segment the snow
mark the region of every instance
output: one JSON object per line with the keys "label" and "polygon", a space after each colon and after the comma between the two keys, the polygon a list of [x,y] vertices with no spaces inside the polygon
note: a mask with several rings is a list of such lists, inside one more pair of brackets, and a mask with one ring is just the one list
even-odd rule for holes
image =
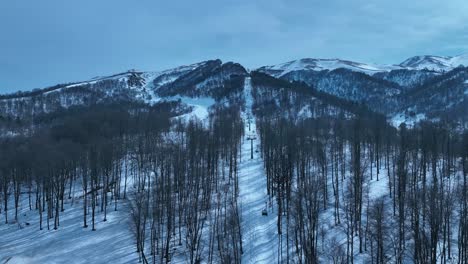
{"label": "snow", "polygon": [[299,118],[303,118],[304,119],[309,118],[313,116],[311,112],[310,107],[309,105],[306,105],[301,108],[301,110],[297,113],[299,114],[297,114]]}
{"label": "snow", "polygon": [[135,252],[134,237],[131,231],[130,224],[129,210],[126,201],[118,201],[118,211],[113,211],[114,207],[109,206],[106,223],[102,221],[103,217],[101,213],[97,213],[96,230],[91,232],[90,217],[88,217],[88,228],[83,228],[83,210],[81,198],[73,198],[65,201],[65,211],[60,214],[60,225],[57,230],[53,230],[53,218],[51,230],[47,230],[46,213],[44,213],[44,229],[39,231],[39,215],[36,210],[29,211],[27,195],[23,195],[20,206],[19,222],[13,224],[14,209],[9,211],[10,224],[0,224],[0,263],[69,263],[137,263],[139,257]]}
{"label": "snow", "polygon": [[457,56],[451,57],[432,56],[428,55],[424,56],[418,56],[412,57],[406,60],[402,63],[400,65],[407,68],[411,69],[418,70],[426,69],[438,72],[444,72],[449,71],[461,65],[467,67],[468,65],[468,53]]}
{"label": "snow", "polygon": [[75,83],[68,85],[65,86],[54,90],[43,93],[46,95],[47,94],[59,92],[63,90],[63,89],[75,87],[81,86],[89,84],[94,84],[98,82],[99,81],[87,81],[85,82],[81,82]]}
{"label": "snow", "polygon": [[77,83],[70,85],[69,85],[64,88],[70,88],[84,85],[89,84],[94,84],[98,81],[91,81],[89,82],[83,82]]}
{"label": "snow", "polygon": [[175,96],[171,97],[166,97],[161,100],[170,101],[174,101],[181,100],[181,102],[187,105],[192,107],[192,111],[189,113],[181,116],[178,118],[186,118],[190,119],[192,117],[196,117],[201,120],[205,120],[208,119],[209,115],[209,108],[213,105],[215,104],[215,100],[213,98],[207,97],[194,97],[196,98],[181,96]]}
{"label": "snow", "polygon": [[[266,181],[266,177],[263,166],[263,161],[259,153],[254,150],[253,155],[253,159],[251,159],[251,144],[250,140],[246,139],[248,136],[257,138],[254,141],[259,142],[259,136],[256,130],[255,122],[250,122],[250,130],[246,126],[246,135],[242,144],[242,158],[239,169],[239,197],[242,210],[242,234],[244,253],[242,256],[242,263],[274,263],[277,255],[278,245],[276,226],[276,218],[270,207],[268,216],[262,216],[262,211],[266,206],[268,199]],[[252,117],[252,111],[251,81],[249,77],[245,81],[244,93],[246,100],[246,109],[242,116],[245,118]],[[258,150],[258,144],[254,144],[254,148]]]}
{"label": "snow", "polygon": [[457,67],[461,65],[468,67],[468,53],[453,57],[450,59],[450,63],[452,66],[453,67]]}
{"label": "snow", "polygon": [[397,128],[403,123],[404,123],[408,126],[412,127],[413,126],[420,121],[426,119],[426,118],[425,114],[421,113],[418,114],[413,117],[411,117],[403,113],[398,113],[389,120],[391,125],[392,125]]}
{"label": "snow", "polygon": [[265,66],[256,70],[269,73],[275,77],[281,77],[291,72],[305,70],[311,71],[334,70],[339,68],[343,68],[372,75],[379,72],[386,72],[399,69],[416,70],[421,70],[426,69],[438,72],[445,72],[453,69],[461,65],[468,67],[468,53],[453,57],[427,56],[418,56],[412,57],[397,65],[380,65],[367,63],[363,63],[338,59],[320,59],[306,58],[270,66]]}
{"label": "snow", "polygon": [[394,116],[390,119],[390,124],[391,124],[395,127],[399,127],[400,125],[400,124],[404,123],[406,118],[405,119],[405,115],[400,113],[401,114],[398,114]]}
{"label": "snow", "polygon": [[152,78],[151,82],[158,77],[163,76],[164,74],[165,78],[161,79],[156,85],[156,88],[164,85],[173,82],[186,73],[191,71],[207,63],[205,62],[207,61],[201,62],[188,65],[184,65],[176,68],[166,70],[158,72],[152,76]]}
{"label": "snow", "polygon": [[[144,100],[146,102],[151,104],[159,101],[161,99],[154,95],[155,90],[163,85],[173,82],[183,75],[197,68],[206,64],[206,60],[202,62],[180,66],[175,68],[159,71],[143,71],[130,70],[126,72],[116,74],[107,76],[101,76],[95,77],[85,81],[80,81],[70,84],[58,89],[45,93],[45,94],[58,92],[63,89],[81,86],[86,85],[90,85],[95,84],[101,81],[110,80],[114,80],[127,81],[130,74],[138,74],[143,80],[143,86],[137,88],[141,88],[141,93],[137,97]],[[164,75],[164,77],[155,85],[153,82],[155,79]],[[150,100],[146,99],[148,94],[150,96]],[[127,87],[133,89],[138,87]]]}
{"label": "snow", "polygon": [[332,70],[340,68],[344,68],[355,71],[369,74],[373,74],[379,72],[383,72],[401,68],[400,66],[384,65],[379,65],[367,64],[337,59],[316,59],[307,58],[270,66],[265,66],[259,69],[261,71],[278,71],[272,74],[276,77],[280,77],[290,72],[304,70],[322,71],[323,70]]}
{"label": "snow", "polygon": [[386,169],[385,168],[381,168],[380,178],[378,182],[376,179],[370,180],[369,184],[368,182],[369,188],[369,199],[373,201],[388,194],[389,192],[389,186],[388,188],[389,181],[386,173],[384,173]]}

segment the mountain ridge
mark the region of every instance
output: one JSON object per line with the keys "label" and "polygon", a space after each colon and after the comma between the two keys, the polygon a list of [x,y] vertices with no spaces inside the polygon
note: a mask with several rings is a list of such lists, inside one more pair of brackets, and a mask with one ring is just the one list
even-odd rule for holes
{"label": "mountain ridge", "polygon": [[438,56],[432,55],[414,56],[409,58],[398,64],[382,64],[366,63],[336,58],[326,59],[328,58],[304,58],[277,64],[262,66],[256,69],[263,72],[267,72],[276,77],[280,77],[294,71],[307,70],[321,71],[326,70],[330,71],[339,68],[343,68],[372,75],[376,73],[385,72],[389,72],[395,70],[427,70],[439,73],[451,70],[461,65],[468,66],[468,53],[464,53],[457,56]]}
{"label": "mountain ridge", "polygon": [[[304,70],[319,71],[330,71],[342,68],[371,75],[399,70],[423,70],[432,71],[438,74],[449,71],[462,65],[468,67],[468,53],[463,53],[456,56],[420,55],[411,57],[398,64],[380,64],[359,62],[352,60],[336,58],[303,58],[272,65],[267,65],[250,69],[263,72],[278,78],[283,76],[291,72]],[[173,73],[180,73],[185,71],[192,70],[210,61],[221,61],[219,58],[212,60],[207,60],[158,71],[147,70],[139,70],[131,69],[127,71],[103,76],[98,76],[80,81],[76,81],[65,83],[24,91],[19,90],[11,93],[4,93],[0,94],[0,98],[9,95],[20,93],[29,93],[29,92],[60,87],[69,87],[119,77],[124,77],[130,74],[135,74],[156,75],[156,78],[162,75],[169,75]]]}
{"label": "mountain ridge", "polygon": [[[449,112],[462,113],[458,110],[464,106],[468,92],[466,83],[468,79],[464,77],[465,68],[454,65],[468,65],[468,54],[453,57],[431,56],[414,56],[404,61],[399,65],[376,65],[338,59],[302,59],[271,66],[265,66],[249,71],[239,63],[222,61],[218,59],[199,62],[161,71],[140,71],[134,70],[95,78],[85,81],[57,85],[27,92],[0,95],[0,114],[15,116],[26,115],[30,108],[33,113],[54,111],[60,108],[83,104],[87,105],[108,101],[128,100],[151,104],[155,104],[166,98],[183,97],[197,98],[202,97],[209,97],[217,101],[225,101],[236,102],[239,93],[238,88],[244,79],[256,71],[287,81],[303,82],[312,88],[339,98],[367,105],[371,110],[383,114],[392,119],[396,116],[431,116],[436,119],[443,114],[441,105],[446,104]],[[411,91],[420,91],[424,98],[412,96]],[[450,73],[462,69],[455,81]],[[445,92],[441,93],[438,88],[438,82]],[[431,105],[424,106],[424,102],[431,102]],[[428,64],[433,65],[432,69]],[[433,110],[437,110],[435,115]]]}

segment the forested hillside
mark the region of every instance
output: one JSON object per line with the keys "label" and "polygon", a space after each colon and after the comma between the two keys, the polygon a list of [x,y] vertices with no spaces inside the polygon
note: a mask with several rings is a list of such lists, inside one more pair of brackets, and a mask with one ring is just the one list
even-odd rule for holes
{"label": "forested hillside", "polygon": [[[274,77],[278,69],[248,71],[239,64],[213,60],[159,72],[129,72],[84,82],[63,85],[27,93],[0,96],[0,261],[11,263],[64,263],[73,258],[78,263],[462,263],[468,263],[468,134],[466,130],[466,68],[460,67],[445,72],[401,69],[375,69],[372,76],[368,66],[345,61],[346,67],[320,71],[293,71]],[[395,107],[409,115],[423,114],[428,118],[395,127],[388,109]]]}
{"label": "forested hillside", "polygon": [[[282,103],[275,104],[275,112],[269,104],[258,103],[255,109],[270,196],[277,207],[278,225],[278,238],[285,246],[283,258],[296,260],[300,263],[367,263],[436,263],[456,260],[462,263],[466,261],[467,166],[468,134],[460,135],[442,124],[423,123],[411,129],[402,125],[398,130],[387,124],[381,116],[367,114],[363,112],[348,116],[328,110],[326,115],[320,115],[296,121],[281,114],[290,112],[291,107]],[[292,85],[279,81],[275,83],[267,82],[254,76],[254,97],[256,101],[265,100],[265,96],[255,96],[256,92],[265,93],[286,90]],[[272,98],[285,98],[289,100],[295,96],[283,97],[277,95]]]}

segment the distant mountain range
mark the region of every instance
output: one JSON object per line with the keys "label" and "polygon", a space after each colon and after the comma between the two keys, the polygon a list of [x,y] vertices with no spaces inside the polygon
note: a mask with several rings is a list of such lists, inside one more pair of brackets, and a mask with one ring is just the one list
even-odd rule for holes
{"label": "distant mountain range", "polygon": [[412,57],[399,64],[393,65],[380,65],[357,62],[339,59],[322,59],[306,58],[270,66],[264,66],[258,69],[261,71],[266,72],[275,77],[280,77],[292,72],[306,70],[320,71],[327,70],[329,71],[341,68],[347,69],[372,75],[376,73],[387,72],[394,70],[426,70],[440,73],[449,71],[460,66],[468,67],[468,54],[464,54],[459,56],[451,57],[430,56],[430,55]]}
{"label": "distant mountain range", "polygon": [[338,98],[365,105],[373,111],[386,115],[390,121],[397,125],[402,122],[412,123],[425,119],[432,121],[443,120],[451,120],[461,127],[467,127],[468,120],[468,54],[452,57],[428,56],[414,56],[397,65],[377,65],[338,59],[317,59],[307,58],[270,66],[264,66],[249,72],[241,64],[230,62],[224,63],[220,60],[211,60],[157,72],[143,72],[135,70],[103,77],[97,77],[86,81],[63,84],[27,92],[19,92],[0,96],[0,117],[21,117],[50,112],[76,105],[91,104],[114,100],[135,101],[151,104],[177,97],[209,97],[219,101],[225,100],[234,93],[234,89],[242,89],[238,84],[254,72],[258,72],[291,82],[301,82],[316,90]]}
{"label": "distant mountain range", "polygon": [[397,125],[402,122],[412,123],[425,119],[434,121],[444,119],[456,120],[460,123],[466,123],[468,106],[467,99],[468,94],[467,79],[468,53],[456,57],[425,56],[418,56],[412,57],[399,64],[393,65],[377,65],[338,59],[315,59],[307,58],[288,62],[276,65],[260,67],[256,70],[281,79],[304,82],[318,90],[349,100],[366,104],[373,110],[387,115],[393,123]]}

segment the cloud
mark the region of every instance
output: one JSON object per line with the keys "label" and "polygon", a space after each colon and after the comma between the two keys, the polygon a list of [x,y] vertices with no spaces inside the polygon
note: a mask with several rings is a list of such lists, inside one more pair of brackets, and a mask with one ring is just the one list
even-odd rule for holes
{"label": "cloud", "polygon": [[468,22],[468,2],[464,0],[436,1],[376,0],[372,1],[356,0],[351,1],[339,0],[318,1],[304,0],[235,0],[166,1],[144,0],[129,2],[124,0],[80,1],[45,0],[31,1],[3,1],[0,5],[0,31],[3,35],[0,44],[0,93],[21,89],[28,89],[108,74],[132,68],[147,70],[162,69],[207,59],[218,58],[237,61],[249,67],[254,67],[304,57],[335,57],[380,63],[398,63],[408,57],[419,54],[453,55],[467,51]]}

